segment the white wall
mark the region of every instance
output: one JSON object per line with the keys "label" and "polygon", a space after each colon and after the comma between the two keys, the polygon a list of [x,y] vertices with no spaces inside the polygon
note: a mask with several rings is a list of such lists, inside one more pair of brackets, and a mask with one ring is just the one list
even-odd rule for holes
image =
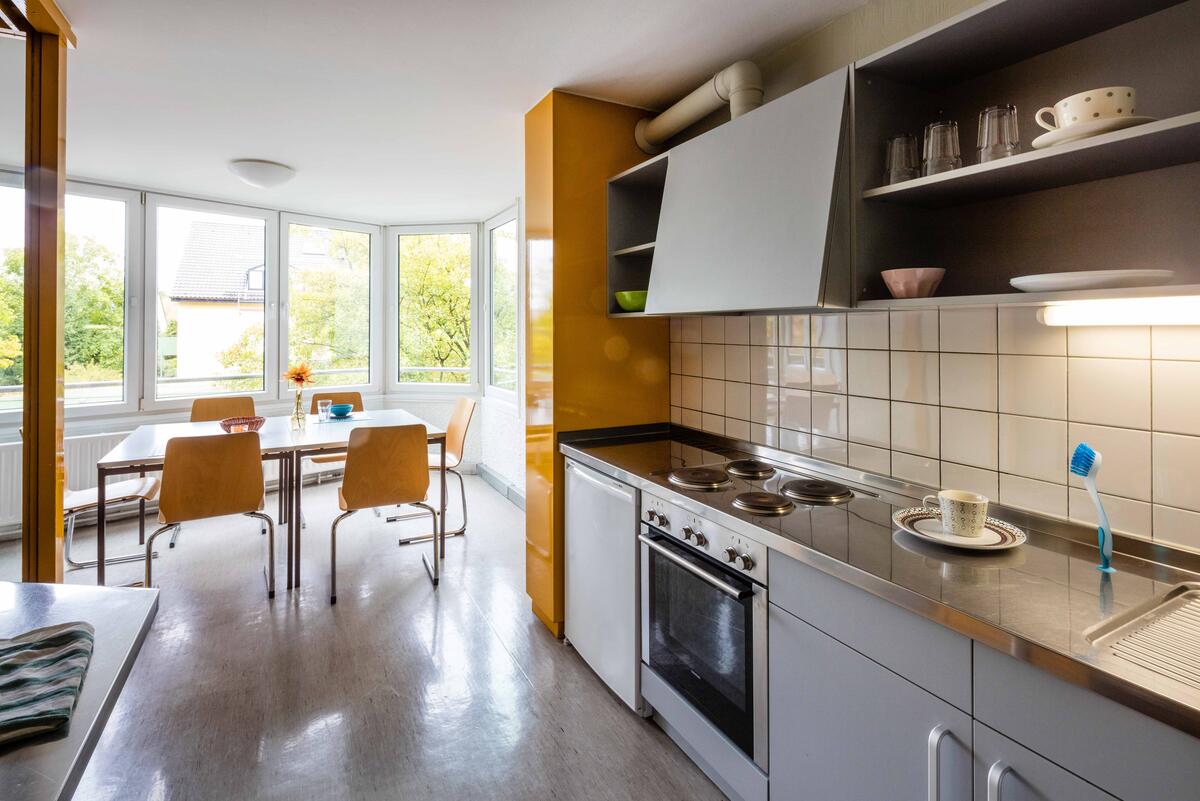
{"label": "white wall", "polygon": [[524,423],[515,406],[486,396],[480,405],[482,436],[482,462],[487,468],[516,489],[523,495],[525,486],[525,456]]}

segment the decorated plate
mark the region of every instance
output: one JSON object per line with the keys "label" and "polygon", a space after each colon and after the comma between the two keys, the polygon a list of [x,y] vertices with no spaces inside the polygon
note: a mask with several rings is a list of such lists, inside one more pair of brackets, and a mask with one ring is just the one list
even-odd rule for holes
{"label": "decorated plate", "polygon": [[949,534],[942,526],[940,509],[929,507],[916,507],[896,511],[892,517],[894,523],[905,531],[920,539],[946,546],[979,551],[1001,551],[1017,547],[1026,541],[1027,536],[1021,529],[998,519],[988,517],[982,534],[977,537],[965,537]]}

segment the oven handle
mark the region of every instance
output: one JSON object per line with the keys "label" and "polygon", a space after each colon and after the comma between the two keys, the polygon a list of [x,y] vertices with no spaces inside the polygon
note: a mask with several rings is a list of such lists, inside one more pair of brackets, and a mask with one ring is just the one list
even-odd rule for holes
{"label": "oven handle", "polygon": [[686,571],[707,582],[712,586],[739,601],[754,594],[751,589],[741,589],[697,567],[688,561],[649,537],[639,533],[638,539],[648,547]]}

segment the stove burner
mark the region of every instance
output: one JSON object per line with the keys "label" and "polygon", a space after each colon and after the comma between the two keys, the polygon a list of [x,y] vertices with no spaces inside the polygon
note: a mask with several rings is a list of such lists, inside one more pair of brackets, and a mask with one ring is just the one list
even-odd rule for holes
{"label": "stove burner", "polygon": [[723,469],[711,467],[686,467],[672,470],[667,477],[669,482],[683,488],[698,491],[713,491],[722,489],[730,484],[729,476]]}
{"label": "stove burner", "polygon": [[776,472],[774,467],[764,462],[754,459],[742,459],[728,462],[724,468],[730,475],[740,478],[758,480],[769,478]]}
{"label": "stove burner", "polygon": [[847,501],[854,497],[852,491],[845,486],[828,480],[809,478],[805,478],[786,482],[781,488],[782,494],[794,500],[807,504],[831,505]]}
{"label": "stove burner", "polygon": [[776,493],[757,491],[740,493],[732,501],[733,506],[750,513],[758,515],[769,516],[785,515],[794,509],[793,502]]}

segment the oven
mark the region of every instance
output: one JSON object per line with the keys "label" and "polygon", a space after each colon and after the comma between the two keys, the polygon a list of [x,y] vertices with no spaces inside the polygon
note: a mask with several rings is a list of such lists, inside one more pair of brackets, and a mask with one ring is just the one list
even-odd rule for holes
{"label": "oven", "polygon": [[641,568],[642,662],[764,772],[767,766],[767,588],[733,565],[725,563],[644,522],[640,528]]}

